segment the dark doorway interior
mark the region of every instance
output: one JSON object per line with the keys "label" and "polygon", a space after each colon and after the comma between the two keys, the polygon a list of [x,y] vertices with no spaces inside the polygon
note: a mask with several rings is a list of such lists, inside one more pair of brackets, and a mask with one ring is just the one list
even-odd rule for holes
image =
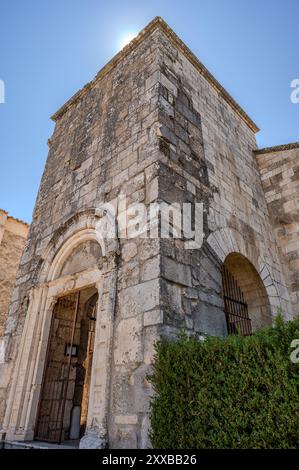
{"label": "dark doorway interior", "polygon": [[245,300],[243,293],[236,280],[229,270],[223,264],[222,271],[223,297],[224,299],[224,309],[226,318],[228,334],[239,334],[246,337],[252,333],[251,321],[249,317],[248,306]]}
{"label": "dark doorway interior", "polygon": [[84,434],[86,426],[89,391],[94,343],[96,315],[96,310],[98,295],[95,288],[89,288],[71,294],[58,299],[54,308],[41,393],[35,435],[35,440],[59,443],[68,440],[77,440]]}
{"label": "dark doorway interior", "polygon": [[228,255],[225,260],[222,267],[222,278],[224,306],[229,334],[249,335],[253,332],[272,324],[272,320],[271,309],[267,292],[259,273],[249,260],[239,253],[233,252]]}

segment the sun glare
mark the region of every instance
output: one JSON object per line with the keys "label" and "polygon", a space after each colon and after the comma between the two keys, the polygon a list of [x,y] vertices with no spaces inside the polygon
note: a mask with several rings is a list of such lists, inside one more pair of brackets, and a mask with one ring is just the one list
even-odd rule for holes
{"label": "sun glare", "polygon": [[120,49],[124,48],[130,41],[136,37],[136,33],[129,32],[122,36],[120,40]]}

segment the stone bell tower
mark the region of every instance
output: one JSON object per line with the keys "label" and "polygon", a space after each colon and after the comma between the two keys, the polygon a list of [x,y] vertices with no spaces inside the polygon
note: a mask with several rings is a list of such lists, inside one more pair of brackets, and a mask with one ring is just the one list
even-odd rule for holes
{"label": "stone bell tower", "polygon": [[[139,35],[104,67],[93,80],[72,97],[53,117],[56,124],[49,146],[49,153],[33,215],[33,219],[17,278],[2,346],[5,350],[3,390],[6,394],[5,414],[2,418],[2,437],[8,441],[31,441],[35,439],[62,443],[76,435],[81,447],[143,448],[149,446],[149,403],[152,390],[147,378],[154,352],[154,344],[162,335],[175,336],[181,328],[197,334],[225,335],[244,320],[249,332],[271,322],[279,306],[286,317],[292,317],[292,310],[254,154],[256,125],[161,18],[155,18]],[[106,237],[103,205],[109,203],[119,220],[126,210],[140,204],[147,208],[156,203],[164,203],[165,207],[201,204],[203,209],[203,244],[187,247],[184,237],[164,237],[150,238],[145,232],[130,238],[118,232],[115,238]],[[225,300],[223,279],[224,265],[244,297],[244,312],[238,312],[237,321]]]}

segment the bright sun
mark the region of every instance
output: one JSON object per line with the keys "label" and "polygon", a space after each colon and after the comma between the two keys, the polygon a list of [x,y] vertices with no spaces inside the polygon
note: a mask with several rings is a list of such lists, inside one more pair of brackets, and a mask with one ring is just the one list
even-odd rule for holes
{"label": "bright sun", "polygon": [[121,49],[125,47],[130,41],[136,37],[136,33],[130,32],[131,33],[127,33],[121,37],[120,42],[120,47]]}

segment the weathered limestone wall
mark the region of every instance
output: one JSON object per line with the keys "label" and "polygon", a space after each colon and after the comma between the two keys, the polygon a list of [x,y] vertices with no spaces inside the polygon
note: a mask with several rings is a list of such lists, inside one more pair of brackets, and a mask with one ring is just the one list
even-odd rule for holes
{"label": "weathered limestone wall", "polygon": [[28,232],[28,225],[11,217],[4,211],[0,209],[0,337],[4,335],[5,323],[7,318],[9,305],[16,277],[17,270]]}
{"label": "weathered limestone wall", "polygon": [[282,265],[286,273],[287,282],[293,306],[294,313],[297,317],[299,313],[299,195],[299,144],[293,144],[284,146],[258,150],[257,154],[257,158],[264,190],[272,223],[274,234],[276,238],[280,253]]}
{"label": "weathered limestone wall", "polygon": [[[158,68],[157,57],[157,31],[141,43],[105,74],[58,118],[50,144],[49,153],[34,212],[28,243],[23,254],[13,295],[6,334],[7,350],[6,377],[12,376],[27,310],[28,300],[32,287],[39,283],[39,274],[48,245],[78,221],[80,216],[86,228],[100,203],[113,201],[117,207],[116,197],[121,193],[127,195],[127,204],[142,202],[148,203],[155,198],[157,167],[155,162],[159,157],[159,144],[156,134],[158,115],[158,85],[155,73]],[[150,388],[145,378],[148,371],[153,349],[153,341],[158,336],[161,320],[159,308],[159,240],[127,239],[121,238],[119,251],[117,295],[114,322],[113,355],[110,377],[111,385],[111,398],[109,420],[109,446],[139,447],[147,445],[147,416]],[[111,294],[111,285],[103,286],[103,304]],[[100,374],[96,380],[101,382]]]}
{"label": "weathered limestone wall", "polygon": [[245,122],[195,66],[193,60],[175,46],[161,30],[159,44],[160,83],[159,112],[161,150],[167,159],[166,165],[162,163],[159,182],[159,197],[166,202],[204,202],[206,212],[204,222],[205,240],[202,250],[184,250],[180,241],[162,241],[162,299],[165,324],[169,324],[168,333],[175,326],[185,327],[201,333],[216,334],[226,334],[226,326],[223,310],[222,287],[220,267],[227,255],[232,252],[237,252],[245,256],[253,265],[261,277],[268,295],[273,316],[279,306],[287,317],[293,314],[272,227],[255,155],[256,143],[254,126]]}
{"label": "weathered limestone wall", "polygon": [[[4,334],[10,301],[16,279],[16,275],[21,256],[25,243],[28,232],[28,225],[9,216],[8,213],[0,209],[0,357],[3,353],[2,346],[2,338]],[[8,376],[3,369],[3,375],[0,379],[0,424],[4,416],[6,391]]]}

